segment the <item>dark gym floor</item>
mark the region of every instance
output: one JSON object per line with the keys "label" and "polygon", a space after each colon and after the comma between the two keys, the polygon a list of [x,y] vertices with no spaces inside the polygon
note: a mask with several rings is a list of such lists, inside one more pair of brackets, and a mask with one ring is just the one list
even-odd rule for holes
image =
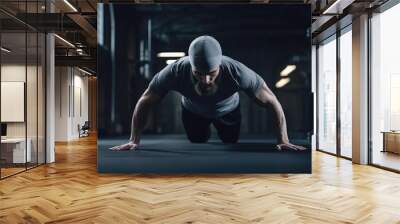
{"label": "dark gym floor", "polygon": [[[237,144],[224,144],[217,138],[212,138],[208,143],[198,144],[190,143],[184,135],[146,135],[142,137],[140,149],[135,151],[112,151],[108,148],[127,142],[127,138],[115,139],[98,139],[98,171],[102,173],[311,173],[311,150],[301,151],[277,151],[272,141],[268,141],[261,138],[241,138]],[[291,141],[294,143],[306,145],[306,141]]]}

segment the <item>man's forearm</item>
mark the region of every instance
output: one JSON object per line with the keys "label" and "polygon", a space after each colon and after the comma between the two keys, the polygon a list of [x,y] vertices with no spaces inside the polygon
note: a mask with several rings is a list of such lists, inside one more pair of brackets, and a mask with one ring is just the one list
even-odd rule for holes
{"label": "man's forearm", "polygon": [[271,104],[272,108],[274,112],[276,124],[277,139],[279,143],[287,143],[289,142],[288,138],[286,121],[284,113],[281,104],[277,101],[279,100],[274,100]]}
{"label": "man's forearm", "polygon": [[139,144],[140,140],[140,137],[141,133],[145,127],[150,109],[150,104],[143,99],[141,98],[138,102],[133,113],[131,127],[131,132],[130,141],[132,141],[136,144]]}

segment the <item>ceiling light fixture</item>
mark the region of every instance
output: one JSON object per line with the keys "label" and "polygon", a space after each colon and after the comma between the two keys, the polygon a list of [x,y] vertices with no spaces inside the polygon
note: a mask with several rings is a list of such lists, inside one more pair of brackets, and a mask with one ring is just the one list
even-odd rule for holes
{"label": "ceiling light fixture", "polygon": [[94,75],[93,74],[83,69],[78,67],[78,71],[79,70],[84,73],[90,76]]}
{"label": "ceiling light fixture", "polygon": [[183,52],[161,52],[157,54],[157,57],[165,58],[176,57],[181,57],[185,56],[185,53]]}
{"label": "ceiling light fixture", "polygon": [[276,84],[275,87],[277,88],[281,88],[288,84],[290,82],[290,78],[284,78],[280,79]]}
{"label": "ceiling light fixture", "polygon": [[356,0],[337,0],[332,4],[328,7],[328,8],[324,10],[322,14],[326,15],[329,14],[341,14],[343,13],[343,9],[347,8],[350,4],[351,4]]}
{"label": "ceiling light fixture", "polygon": [[64,3],[68,5],[74,12],[78,12],[78,11],[68,0],[64,0]]}
{"label": "ceiling light fixture", "polygon": [[10,53],[12,51],[4,47],[1,47],[1,51],[3,51],[7,53]]}
{"label": "ceiling light fixture", "polygon": [[287,76],[296,69],[296,65],[287,65],[281,72],[280,74],[282,77]]}
{"label": "ceiling light fixture", "polygon": [[74,45],[70,42],[60,36],[56,34],[53,35],[62,41],[66,44],[73,48],[75,48],[75,45]]}
{"label": "ceiling light fixture", "polygon": [[171,60],[166,60],[166,64],[168,65],[173,63],[178,59],[169,59]]}

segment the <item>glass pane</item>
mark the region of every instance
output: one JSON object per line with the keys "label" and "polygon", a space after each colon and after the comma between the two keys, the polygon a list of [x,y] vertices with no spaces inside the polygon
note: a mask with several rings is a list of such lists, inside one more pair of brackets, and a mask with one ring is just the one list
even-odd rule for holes
{"label": "glass pane", "polygon": [[[2,104],[1,108],[2,118],[2,137],[0,165],[1,169],[1,177],[7,176],[34,166],[45,161],[45,149],[44,138],[45,128],[45,78],[44,74],[45,54],[45,36],[26,26],[23,22],[10,18],[7,15],[0,13],[1,48],[1,70]],[[45,0],[38,1],[9,1],[5,2],[1,1],[0,6],[5,9],[11,12],[20,12],[15,15],[22,19],[28,19],[33,27],[38,22],[33,14],[38,13],[43,13],[45,10]],[[26,18],[24,12],[28,13]]]}
{"label": "glass pane", "polygon": [[30,161],[30,141],[27,145],[26,136],[25,101],[26,85],[26,34],[23,32],[19,33],[1,33],[1,46],[2,44],[1,57],[1,120],[4,132],[2,133],[1,148],[1,157],[2,177],[8,176],[16,173],[25,170],[26,160]]}
{"label": "glass pane", "polygon": [[340,109],[341,131],[341,155],[351,158],[352,156],[352,34],[351,30],[340,37],[340,67],[341,71],[340,84]]}
{"label": "glass pane", "polygon": [[27,83],[26,81],[27,89],[27,97],[26,101],[27,105],[27,141],[29,145],[31,153],[27,164],[28,168],[33,167],[37,165],[37,161],[38,153],[37,154],[38,147],[37,138],[38,126],[37,122],[38,110],[37,104],[38,92],[37,83],[38,77],[38,69],[37,65],[38,61],[38,52],[37,47],[38,43],[38,37],[36,32],[27,33],[28,42],[27,73]]}
{"label": "glass pane", "polygon": [[39,32],[38,53],[38,80],[37,78],[38,84],[38,145],[38,164],[42,164],[45,163],[45,68],[45,56],[46,58],[45,49],[45,35]]}
{"label": "glass pane", "polygon": [[318,146],[320,150],[322,150],[333,153],[336,153],[336,40],[334,37],[333,40],[326,43],[322,45],[318,48],[318,64],[319,68],[318,75],[318,114],[319,118],[318,127]]}
{"label": "glass pane", "polygon": [[400,170],[400,108],[398,95],[400,95],[400,68],[398,58],[398,52],[400,52],[400,30],[396,29],[400,20],[400,3],[392,8],[380,14],[375,15],[372,19],[372,69],[371,86],[372,90],[371,109],[371,119],[372,123],[371,127],[372,141],[372,163],[398,170]]}

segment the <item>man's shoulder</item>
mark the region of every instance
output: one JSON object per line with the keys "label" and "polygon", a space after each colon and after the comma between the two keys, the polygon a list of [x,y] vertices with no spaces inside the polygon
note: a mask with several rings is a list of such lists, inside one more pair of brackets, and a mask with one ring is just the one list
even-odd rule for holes
{"label": "man's shoulder", "polygon": [[222,57],[221,64],[234,64],[238,62],[238,61],[228,56],[224,55]]}
{"label": "man's shoulder", "polygon": [[221,64],[224,67],[228,69],[233,69],[237,68],[241,66],[243,66],[243,64],[239,61],[228,56],[223,55],[222,57]]}
{"label": "man's shoulder", "polygon": [[241,69],[243,65],[240,61],[237,60],[227,56],[223,55],[221,62],[222,69],[229,73],[234,74],[238,73]]}
{"label": "man's shoulder", "polygon": [[248,79],[254,75],[256,73],[241,62],[235,59],[231,58],[227,56],[223,56],[222,62],[223,68],[224,70],[237,80]]}
{"label": "man's shoulder", "polygon": [[168,64],[161,72],[165,74],[169,74],[167,76],[171,78],[173,77],[178,78],[182,76],[182,74],[186,73],[191,69],[190,64],[189,58],[186,56],[181,58],[180,58],[171,63],[166,62]]}
{"label": "man's shoulder", "polygon": [[190,61],[188,56],[183,56],[185,57],[182,57],[178,59],[173,63],[177,69],[185,69],[190,68]]}

